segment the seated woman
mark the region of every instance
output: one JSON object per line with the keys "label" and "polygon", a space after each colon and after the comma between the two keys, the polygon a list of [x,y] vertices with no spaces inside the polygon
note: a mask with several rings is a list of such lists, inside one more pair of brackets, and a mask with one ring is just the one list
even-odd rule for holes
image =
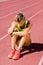
{"label": "seated woman", "polygon": [[11,26],[8,30],[8,34],[12,35],[11,36],[12,44],[12,49],[9,55],[8,54],[8,58],[17,59],[21,56],[20,55],[21,51],[20,53],[22,47],[25,46],[29,46],[31,41],[30,37],[31,25],[29,20],[25,18],[25,15],[21,12],[19,13],[15,16],[15,20],[16,21],[12,22]]}

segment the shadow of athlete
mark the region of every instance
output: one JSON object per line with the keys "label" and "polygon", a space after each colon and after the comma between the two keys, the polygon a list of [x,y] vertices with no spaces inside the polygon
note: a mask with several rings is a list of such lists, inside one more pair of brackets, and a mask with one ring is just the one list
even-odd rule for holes
{"label": "shadow of athlete", "polygon": [[[22,51],[20,52],[25,52],[21,54],[21,57],[25,55],[30,53],[43,51],[43,44],[39,43],[30,43],[32,44],[28,47],[24,47]],[[24,51],[29,50],[26,52]]]}

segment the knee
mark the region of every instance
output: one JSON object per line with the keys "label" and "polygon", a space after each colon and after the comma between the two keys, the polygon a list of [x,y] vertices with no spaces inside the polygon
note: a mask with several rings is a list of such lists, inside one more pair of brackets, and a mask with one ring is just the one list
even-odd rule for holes
{"label": "knee", "polygon": [[30,39],[30,35],[28,34],[23,37],[27,40],[28,39]]}

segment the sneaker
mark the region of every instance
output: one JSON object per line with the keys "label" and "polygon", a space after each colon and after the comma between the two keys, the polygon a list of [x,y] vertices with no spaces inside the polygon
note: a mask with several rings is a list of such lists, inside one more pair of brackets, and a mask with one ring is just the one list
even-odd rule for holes
{"label": "sneaker", "polygon": [[10,57],[10,59],[14,56],[15,52],[15,50],[13,48],[8,56],[9,59]]}
{"label": "sneaker", "polygon": [[14,56],[11,58],[15,60],[19,59],[20,55],[20,51],[18,50],[16,50]]}

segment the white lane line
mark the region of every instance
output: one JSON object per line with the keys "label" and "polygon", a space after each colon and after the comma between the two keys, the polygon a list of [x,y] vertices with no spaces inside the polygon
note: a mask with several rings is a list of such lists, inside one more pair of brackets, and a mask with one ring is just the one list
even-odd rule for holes
{"label": "white lane line", "polygon": [[43,55],[40,60],[38,65],[42,65],[43,63]]}
{"label": "white lane line", "polygon": [[4,36],[0,38],[0,40],[2,40],[8,36],[8,34],[4,35]]}
{"label": "white lane line", "polygon": [[10,13],[4,16],[0,17],[0,19],[6,18],[8,16],[18,12],[24,9],[28,8],[32,6],[34,6],[39,3],[42,1],[40,1],[38,2],[33,4],[29,6],[27,6],[16,11]]}
{"label": "white lane line", "polygon": [[42,9],[29,18],[29,20],[30,20],[38,14],[43,11],[43,9]]}
{"label": "white lane line", "polygon": [[[1,9],[0,11],[3,11],[1,10],[5,9],[5,10],[11,7],[12,9],[12,7],[16,7],[16,5],[11,5],[13,6],[8,6],[5,8]],[[32,1],[27,1],[23,3],[31,2]],[[14,1],[13,3],[15,3]],[[18,0],[18,2],[19,2],[19,1]],[[16,3],[17,3],[17,2],[16,1]],[[10,3],[9,2],[9,4],[10,4]],[[11,4],[12,4],[12,3],[11,2]]]}
{"label": "white lane line", "polygon": [[[28,19],[30,20],[43,11],[43,9],[40,10],[32,16]],[[0,41],[7,37],[9,35],[8,34],[4,35],[4,36],[0,38]]]}

